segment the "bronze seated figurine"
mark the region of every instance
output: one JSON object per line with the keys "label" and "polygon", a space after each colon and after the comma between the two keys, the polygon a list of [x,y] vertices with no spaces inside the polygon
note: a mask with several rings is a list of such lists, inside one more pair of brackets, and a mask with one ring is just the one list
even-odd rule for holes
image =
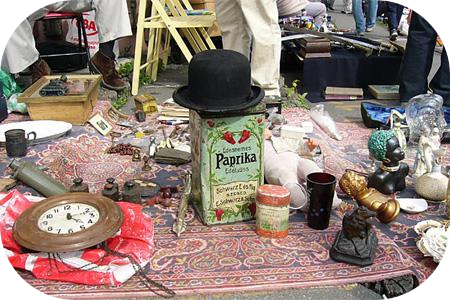
{"label": "bronze seated figurine", "polygon": [[399,162],[405,158],[405,154],[401,147],[397,138],[393,132],[389,130],[380,130],[372,133],[368,142],[369,153],[376,159],[382,161],[381,166],[376,169],[374,173],[370,174],[368,178],[368,187],[372,187],[382,193],[387,195],[404,190],[406,186],[405,179],[409,171],[409,165]]}
{"label": "bronze seated figurine", "polygon": [[330,250],[330,256],[333,260],[361,266],[367,266],[373,263],[375,256],[376,249],[378,245],[378,240],[368,219],[375,216],[375,213],[371,212],[365,207],[358,207],[349,214],[347,214],[343,217],[342,230],[338,232],[332,247]]}
{"label": "bronze seated figurine", "polygon": [[383,223],[389,223],[396,219],[400,211],[400,206],[397,200],[390,195],[385,195],[373,188],[368,188],[366,177],[351,170],[347,170],[341,178],[339,182],[339,185],[342,191],[356,200],[358,204],[366,207],[370,210],[376,213],[377,218]]}

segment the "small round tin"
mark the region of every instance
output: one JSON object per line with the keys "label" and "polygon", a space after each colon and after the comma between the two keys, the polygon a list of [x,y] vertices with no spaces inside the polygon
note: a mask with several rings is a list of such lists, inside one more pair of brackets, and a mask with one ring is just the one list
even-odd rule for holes
{"label": "small round tin", "polygon": [[290,192],[285,187],[274,185],[266,184],[258,187],[257,191],[256,208],[256,232],[258,235],[272,238],[285,238],[288,234],[289,211],[290,197]]}

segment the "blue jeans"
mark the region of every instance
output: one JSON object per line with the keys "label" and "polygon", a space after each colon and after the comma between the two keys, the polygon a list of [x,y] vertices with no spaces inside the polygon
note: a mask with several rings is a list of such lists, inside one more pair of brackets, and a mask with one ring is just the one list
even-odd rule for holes
{"label": "blue jeans", "polygon": [[368,3],[368,8],[367,17],[365,19],[362,4],[362,0],[353,0],[352,5],[353,15],[355,20],[356,26],[356,30],[358,33],[365,32],[366,28],[375,26],[378,4],[378,0],[366,0]]}
{"label": "blue jeans", "polygon": [[393,2],[386,1],[386,14],[388,18],[388,23],[389,31],[391,32],[398,29],[399,24],[403,11],[404,7],[403,6]]}

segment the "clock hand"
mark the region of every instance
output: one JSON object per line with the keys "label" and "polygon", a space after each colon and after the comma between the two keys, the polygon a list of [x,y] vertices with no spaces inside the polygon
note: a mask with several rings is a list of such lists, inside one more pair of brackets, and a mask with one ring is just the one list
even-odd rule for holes
{"label": "clock hand", "polygon": [[66,216],[67,220],[74,220],[78,223],[84,223],[83,221],[79,219],[73,218],[74,215],[73,215],[69,213],[68,212]]}
{"label": "clock hand", "polygon": [[88,213],[93,213],[93,211],[89,210],[90,211],[86,211],[82,213],[79,213],[71,215],[72,216],[84,215]]}

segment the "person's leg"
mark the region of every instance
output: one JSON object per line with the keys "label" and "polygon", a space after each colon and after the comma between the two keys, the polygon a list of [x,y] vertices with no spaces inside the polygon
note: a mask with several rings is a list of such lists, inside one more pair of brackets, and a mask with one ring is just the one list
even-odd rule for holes
{"label": "person's leg", "polygon": [[105,87],[115,90],[123,90],[128,86],[119,75],[115,67],[115,56],[113,51],[115,40],[121,37],[132,35],[126,0],[72,0],[70,1],[58,2],[45,7],[46,11],[63,12],[83,12],[95,10],[95,19],[98,32],[99,42],[99,51],[94,55],[89,63],[91,68],[96,72],[102,74],[102,82]]}
{"label": "person's leg", "polygon": [[378,0],[368,0],[368,9],[366,21],[366,30],[369,31],[375,27],[376,23],[377,12],[378,8]]}
{"label": "person's leg", "polygon": [[8,42],[5,48],[2,59],[1,64],[2,69],[10,73],[15,74],[22,72],[30,66],[39,59],[39,53],[35,46],[35,42],[31,26],[28,20],[24,20],[16,29],[13,33]]}
{"label": "person's leg", "polygon": [[439,95],[443,97],[444,101],[444,105],[450,106],[450,75],[449,62],[447,54],[445,47],[441,55],[441,63],[439,68],[435,75],[430,83],[430,87],[434,93]]}
{"label": "person's leg", "polygon": [[333,11],[334,10],[334,6],[335,0],[328,0],[326,4],[326,8],[327,7],[331,10]]}
{"label": "person's leg", "polygon": [[223,48],[233,50],[243,54],[248,58],[250,58],[251,37],[240,6],[237,0],[216,0],[216,14],[218,23],[221,30],[223,46]]}
{"label": "person's leg", "polygon": [[417,95],[427,93],[428,87],[428,82],[427,78],[431,69],[436,41],[437,34],[428,22],[415,12],[413,12],[410,25],[409,27],[408,38],[399,73],[400,89],[400,101],[408,101],[413,97]]}
{"label": "person's leg", "polygon": [[44,16],[48,11],[45,7],[34,12],[17,27],[7,44],[4,51],[1,64],[4,69],[12,74],[16,74],[30,68],[33,82],[45,75],[48,75],[52,72],[46,62],[39,58],[39,53],[36,48],[32,29],[35,21],[36,20]]}
{"label": "person's leg", "polygon": [[254,84],[261,86],[264,90],[267,96],[280,96],[279,82],[280,72],[281,42],[281,33],[278,21],[278,12],[275,0],[265,0],[257,1],[239,0],[245,20],[253,36],[251,59],[251,65],[252,77]]}
{"label": "person's leg", "polygon": [[343,2],[344,6],[342,11],[340,12],[347,14],[351,14],[352,12],[352,0],[343,0]]}
{"label": "person's leg", "polygon": [[396,28],[398,29],[399,25],[400,22],[403,14],[404,6],[400,5],[401,4],[396,4],[397,12],[396,18],[397,20],[397,24]]}
{"label": "person's leg", "polygon": [[362,6],[362,0],[353,0],[352,3],[352,9],[355,22],[356,26],[356,32],[359,33],[363,33],[365,30],[366,29],[365,24],[366,24]]}
{"label": "person's leg", "polygon": [[325,15],[327,10],[325,5],[323,3],[317,2],[309,2],[305,7],[305,8],[307,15],[314,17],[314,23],[320,26],[323,22],[323,19]]}
{"label": "person's leg", "polygon": [[397,29],[399,20],[397,18],[397,6],[398,4],[392,2],[386,1],[385,5],[386,9],[386,13],[388,21],[388,28],[390,32]]}
{"label": "person's leg", "polygon": [[95,10],[95,19],[97,26],[100,44],[119,39],[119,38],[132,35],[131,25],[130,22],[127,4],[127,0],[92,0],[92,5]]}

